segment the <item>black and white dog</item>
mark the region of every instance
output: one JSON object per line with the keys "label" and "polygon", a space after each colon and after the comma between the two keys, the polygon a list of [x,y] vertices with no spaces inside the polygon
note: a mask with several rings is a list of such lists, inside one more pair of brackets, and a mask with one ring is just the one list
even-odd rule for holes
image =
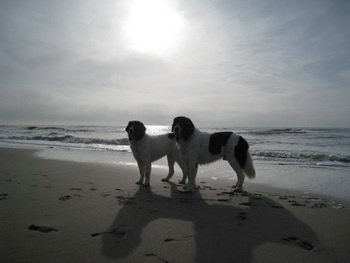
{"label": "black and white dog", "polygon": [[198,164],[204,164],[212,162],[222,158],[228,161],[230,165],[236,173],[238,180],[234,190],[240,193],[243,189],[243,184],[245,176],[252,179],[255,178],[255,171],[252,159],[248,149],[249,145],[244,138],[231,132],[222,132],[210,134],[197,129],[189,118],[183,117],[176,117],[173,122],[172,129],[175,135],[177,145],[180,151],[180,155],[186,164],[188,175],[188,183],[186,191],[192,192],[195,185],[195,179],[197,172]]}
{"label": "black and white dog", "polygon": [[180,183],[185,184],[187,176],[184,162],[182,160],[179,155],[179,151],[176,145],[173,133],[165,134],[161,135],[153,136],[146,134],[146,128],[142,122],[136,121],[130,121],[126,128],[128,135],[130,145],[133,155],[136,160],[138,164],[140,175],[140,179],[135,184],[144,184],[144,186],[150,186],[151,163],[167,155],[169,170],[167,177],[161,180],[167,182],[173,176],[174,172],[174,164],[176,160],[183,172],[183,177]]}

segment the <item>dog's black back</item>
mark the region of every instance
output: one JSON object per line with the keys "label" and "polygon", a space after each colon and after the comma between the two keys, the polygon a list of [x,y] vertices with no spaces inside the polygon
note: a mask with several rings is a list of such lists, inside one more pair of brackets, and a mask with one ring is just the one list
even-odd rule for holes
{"label": "dog's black back", "polygon": [[219,154],[221,151],[222,146],[225,146],[228,140],[232,134],[232,132],[217,132],[219,133],[214,133],[210,136],[209,145],[209,152],[212,154]]}

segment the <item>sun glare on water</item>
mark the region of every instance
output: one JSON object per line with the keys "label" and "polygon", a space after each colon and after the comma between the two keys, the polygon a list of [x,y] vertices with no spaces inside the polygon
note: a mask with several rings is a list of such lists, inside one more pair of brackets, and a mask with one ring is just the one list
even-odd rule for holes
{"label": "sun glare on water", "polygon": [[127,18],[124,25],[123,32],[126,48],[138,52],[159,55],[170,55],[178,50],[183,33],[184,22],[184,18],[182,13],[176,9],[173,1],[157,0],[136,0],[131,1],[127,11],[128,13]]}

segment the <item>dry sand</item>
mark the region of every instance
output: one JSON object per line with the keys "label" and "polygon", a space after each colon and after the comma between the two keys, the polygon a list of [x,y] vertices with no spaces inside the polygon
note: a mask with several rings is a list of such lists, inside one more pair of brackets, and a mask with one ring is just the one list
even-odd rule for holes
{"label": "dry sand", "polygon": [[[31,150],[8,149],[0,148],[0,262],[170,262],[270,262],[350,262],[350,212],[349,208],[335,209],[329,206],[327,200],[303,197],[300,193],[268,188],[252,184],[246,184],[246,194],[234,194],[229,186],[219,181],[209,184],[198,179],[199,190],[192,194],[183,194],[180,184],[160,182],[165,170],[153,169],[150,188],[139,187],[133,183],[138,179],[137,167],[49,160],[36,158]],[[181,178],[180,173],[172,177],[175,183]]]}

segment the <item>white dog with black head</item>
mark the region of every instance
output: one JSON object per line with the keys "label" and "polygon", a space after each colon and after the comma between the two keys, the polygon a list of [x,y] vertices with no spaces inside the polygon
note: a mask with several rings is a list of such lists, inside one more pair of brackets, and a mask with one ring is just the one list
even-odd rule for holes
{"label": "white dog with black head", "polygon": [[149,187],[150,185],[151,163],[167,155],[169,170],[167,177],[161,180],[167,183],[174,173],[174,162],[178,163],[183,173],[183,177],[180,183],[185,184],[187,173],[184,162],[179,156],[179,151],[176,145],[173,133],[163,134],[164,135],[151,136],[146,133],[146,128],[142,122],[138,121],[130,121],[126,128],[128,135],[130,145],[133,155],[137,162],[140,174],[140,178],[135,184],[144,184],[144,186]]}
{"label": "white dog with black head", "polygon": [[174,132],[177,145],[180,151],[180,155],[186,164],[188,176],[188,183],[185,191],[192,192],[195,185],[195,180],[199,163],[200,164],[206,164],[221,159],[227,160],[237,175],[238,180],[235,186],[235,191],[240,192],[243,190],[243,184],[245,176],[252,179],[255,178],[255,171],[252,159],[249,150],[249,146],[244,138],[231,132],[222,132],[210,134],[197,129],[189,118],[183,117],[181,116],[174,119],[172,126],[172,132]]}

